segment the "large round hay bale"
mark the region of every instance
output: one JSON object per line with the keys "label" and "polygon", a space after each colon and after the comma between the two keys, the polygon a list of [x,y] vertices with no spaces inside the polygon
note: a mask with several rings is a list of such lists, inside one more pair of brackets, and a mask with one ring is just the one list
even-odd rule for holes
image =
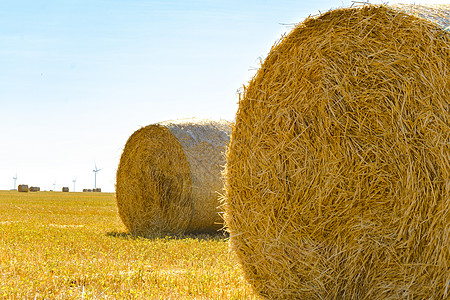
{"label": "large round hay bale", "polygon": [[141,234],[152,234],[167,233],[172,234],[216,231],[224,225],[219,213],[219,194],[223,189],[221,174],[225,161],[225,153],[231,131],[231,124],[226,121],[214,121],[195,119],[186,120],[168,121],[143,127],[132,134],[128,140],[123,151],[117,172],[116,196],[119,214],[123,222],[131,232]]}
{"label": "large round hay bale", "polygon": [[391,7],[367,6],[333,10],[316,17],[309,17],[273,47],[257,73],[242,94],[227,157],[225,219],[230,232],[231,245],[242,265],[247,279],[258,293],[270,299],[449,299],[450,292],[450,34],[434,23]]}

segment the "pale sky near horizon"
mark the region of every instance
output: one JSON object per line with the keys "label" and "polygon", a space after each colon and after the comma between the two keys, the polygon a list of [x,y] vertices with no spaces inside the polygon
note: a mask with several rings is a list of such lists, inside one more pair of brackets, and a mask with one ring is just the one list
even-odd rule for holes
{"label": "pale sky near horizon", "polygon": [[[43,190],[55,189],[60,191],[64,185],[73,190],[73,181],[76,177],[76,191],[94,187],[94,163],[101,169],[97,178],[97,186],[108,192],[114,192],[115,174],[123,148],[129,136],[142,126],[162,121],[190,117],[234,120],[238,99],[237,90],[249,81],[273,44],[285,33],[308,16],[334,8],[351,6],[352,1],[340,0],[292,1],[288,0],[242,1],[204,1],[89,0],[1,0],[0,5],[0,190],[12,189],[17,171],[17,183],[38,186]],[[369,1],[373,3],[450,3],[437,1]]]}

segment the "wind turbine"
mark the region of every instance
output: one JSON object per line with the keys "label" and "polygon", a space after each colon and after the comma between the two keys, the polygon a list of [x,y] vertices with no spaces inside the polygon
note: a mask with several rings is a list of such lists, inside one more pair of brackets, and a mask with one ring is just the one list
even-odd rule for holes
{"label": "wind turbine", "polygon": [[77,178],[77,177],[73,180],[72,181],[74,186],[73,191],[74,193],[75,191],[75,185]]}
{"label": "wind turbine", "polygon": [[53,184],[53,191],[55,191],[56,184],[56,180]]}
{"label": "wind turbine", "polygon": [[95,169],[93,171],[95,174],[95,183],[94,187],[96,190],[96,178],[97,172],[98,172],[103,169],[98,169],[96,165],[96,162],[95,164]]}
{"label": "wind turbine", "polygon": [[16,186],[17,176],[17,170],[16,173],[15,177],[13,177],[14,183],[14,190],[16,190]]}

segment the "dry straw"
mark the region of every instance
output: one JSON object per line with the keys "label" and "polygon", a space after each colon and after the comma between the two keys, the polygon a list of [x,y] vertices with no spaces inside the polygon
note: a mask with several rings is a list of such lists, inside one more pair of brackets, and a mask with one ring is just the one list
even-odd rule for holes
{"label": "dry straw", "polygon": [[[309,17],[273,47],[257,73],[242,93],[227,157],[225,217],[230,233],[231,245],[240,260],[247,279],[259,294],[272,299],[450,299],[450,34],[437,25],[417,16],[426,16],[426,10],[417,7],[397,8],[367,5],[360,7],[333,10],[316,17]],[[430,10],[448,18],[448,6],[441,6],[442,11]]]}
{"label": "dry straw", "polygon": [[120,217],[126,226],[131,232],[141,234],[155,234],[166,233],[173,234],[216,231],[224,225],[220,217],[218,208],[219,204],[218,195],[223,189],[223,184],[220,177],[225,161],[225,152],[231,131],[231,124],[226,121],[214,121],[195,119],[184,119],[186,120],[169,121],[151,125],[142,128],[133,133],[128,140],[121,157],[117,173],[116,196]]}
{"label": "dry straw", "polygon": [[28,192],[29,190],[28,185],[20,184],[22,185],[18,185],[18,192]]}

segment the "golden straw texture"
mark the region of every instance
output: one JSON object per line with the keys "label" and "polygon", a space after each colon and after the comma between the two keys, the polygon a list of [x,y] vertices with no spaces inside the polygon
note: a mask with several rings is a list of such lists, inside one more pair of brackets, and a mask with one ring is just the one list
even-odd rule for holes
{"label": "golden straw texture", "polygon": [[172,234],[216,231],[223,226],[218,209],[219,204],[218,195],[223,189],[223,184],[220,177],[225,161],[224,153],[229,140],[231,125],[226,121],[212,121],[196,119],[169,121],[143,127],[132,134],[126,144],[120,160],[116,178],[116,198],[120,217],[130,232],[141,234]]}
{"label": "golden straw texture", "polygon": [[437,24],[390,7],[366,5],[359,7],[333,10],[316,17],[309,17],[275,45],[241,96],[227,156],[225,175],[225,220],[230,232],[230,241],[254,290],[270,299],[450,299],[450,34]]}
{"label": "golden straw texture", "polygon": [[27,185],[22,184],[18,186],[18,191],[21,192],[28,192],[29,190],[28,185]]}

